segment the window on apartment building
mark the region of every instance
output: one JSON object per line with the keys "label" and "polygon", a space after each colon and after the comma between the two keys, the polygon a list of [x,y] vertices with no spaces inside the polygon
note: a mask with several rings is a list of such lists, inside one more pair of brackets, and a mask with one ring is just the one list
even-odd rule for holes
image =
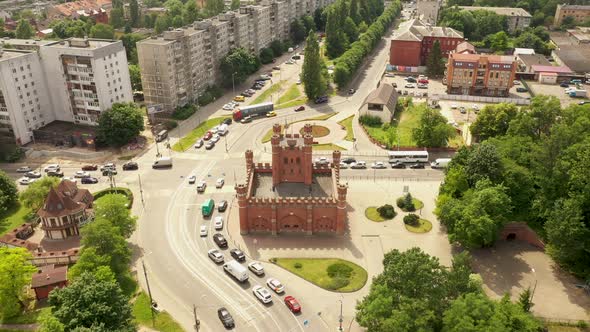
{"label": "window on apartment building", "polygon": [[13,70],[13,73],[15,73],[17,72],[17,70],[13,68],[12,72]]}
{"label": "window on apartment building", "polygon": [[30,69],[30,64],[27,64],[27,69]]}
{"label": "window on apartment building", "polygon": [[18,82],[18,78],[15,78],[15,82]]}
{"label": "window on apartment building", "polygon": [[107,82],[107,86],[110,87],[110,82]]}
{"label": "window on apartment building", "polygon": [[32,105],[34,103],[31,101],[29,101],[29,105]]}
{"label": "window on apartment building", "polygon": [[22,78],[24,81],[26,79],[26,75],[23,75]]}
{"label": "window on apartment building", "polygon": [[31,81],[31,86],[34,86],[35,84],[34,80],[32,83]]}
{"label": "window on apartment building", "polygon": [[31,78],[32,77],[32,73],[29,73],[29,77]]}
{"label": "window on apartment building", "polygon": [[24,84],[24,88],[28,88],[28,84]]}
{"label": "window on apartment building", "polygon": [[24,71],[24,67],[22,66],[20,66],[20,71]]}
{"label": "window on apartment building", "polygon": [[30,92],[27,92],[27,97],[31,96],[30,95]]}
{"label": "window on apartment building", "polygon": [[27,119],[26,118],[26,123],[30,123],[31,122]]}
{"label": "window on apartment building", "polygon": [[107,72],[106,77],[107,78],[109,78],[109,74]]}
{"label": "window on apartment building", "polygon": [[38,119],[35,117],[33,117],[33,120],[36,121]]}
{"label": "window on apartment building", "polygon": [[19,94],[19,99],[23,99],[23,95]]}

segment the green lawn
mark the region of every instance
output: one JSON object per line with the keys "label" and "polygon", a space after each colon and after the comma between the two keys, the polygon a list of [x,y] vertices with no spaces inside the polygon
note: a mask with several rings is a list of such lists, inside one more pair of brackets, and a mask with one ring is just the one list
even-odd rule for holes
{"label": "green lawn", "polygon": [[[337,114],[337,112],[331,112],[322,115],[293,122],[289,123],[288,125],[299,122],[317,121],[321,121],[326,120],[333,116]],[[261,140],[263,144],[270,141],[273,134],[273,131],[271,127],[266,133]],[[284,126],[282,126],[282,130],[284,133]],[[345,150],[344,149],[340,147],[341,150]]]}
{"label": "green lawn", "polygon": [[26,311],[26,312],[18,316],[5,319],[0,321],[1,324],[33,324],[37,322],[38,317],[42,315],[45,311],[49,311],[52,309],[49,307],[45,307],[43,308]]}
{"label": "green lawn", "polygon": [[301,96],[301,92],[298,85],[297,84],[293,84],[278,100],[278,106],[282,104],[296,99],[300,97]]}
{"label": "green lawn", "polygon": [[412,197],[412,203],[414,204],[415,210],[417,210],[422,209],[424,205],[422,201],[416,198]]}
{"label": "green lawn", "polygon": [[303,96],[302,97],[282,104],[276,106],[275,109],[282,109],[294,107],[306,104],[308,101],[307,97]]}
{"label": "green lawn", "polygon": [[432,228],[432,226],[431,222],[425,219],[419,219],[419,224],[418,226],[414,226],[406,224],[404,224],[406,229],[411,232],[416,233],[425,233],[429,232]]}
{"label": "green lawn", "polygon": [[220,124],[223,120],[231,116],[225,116],[223,117],[218,117],[209,119],[206,121],[201,123],[188,134],[182,138],[176,143],[172,146],[172,150],[178,152],[182,152],[189,148],[193,146],[197,140],[213,127]]}
{"label": "green lawn", "polygon": [[[394,144],[400,146],[415,147],[417,143],[413,140],[412,133],[413,129],[418,127],[421,114],[422,114],[425,108],[425,105],[414,105],[407,108],[402,112],[394,114],[394,121],[392,121],[392,127],[398,132]],[[388,145],[387,132],[380,127],[371,127],[363,125],[368,131],[369,135],[383,144]]]}
{"label": "green lawn", "polygon": [[267,99],[270,99],[271,95],[279,91],[284,81],[277,82],[279,83],[274,84],[269,88],[263,92],[256,98],[251,102],[250,101],[249,105],[261,103],[267,101]]}
{"label": "green lawn", "polygon": [[377,210],[377,207],[371,206],[372,207],[368,207],[365,211],[365,216],[370,220],[377,222],[382,222],[389,219],[387,219],[383,218],[379,213]]}
{"label": "green lawn", "polygon": [[345,127],[347,133],[345,139],[345,140],[352,141],[354,140],[354,133],[352,127],[352,122],[354,118],[354,115],[353,115],[337,123]]}
{"label": "green lawn", "polygon": [[166,312],[156,313],[155,322],[155,326],[152,326],[150,303],[148,295],[142,292],[137,297],[133,306],[133,315],[137,323],[158,331],[165,332],[182,332],[184,331],[180,325],[173,319],[171,315]]}
{"label": "green lawn", "polygon": [[[367,281],[367,273],[365,269],[354,263],[344,260],[332,258],[306,259],[296,258],[276,258],[276,264],[306,280],[324,289],[340,292],[353,292],[358,290],[364,286]],[[335,288],[335,279],[329,276],[327,270],[329,266],[336,263],[344,264],[352,268],[353,272],[348,280],[348,284],[342,287]],[[299,269],[295,267],[297,263],[301,265]]]}
{"label": "green lawn", "polygon": [[577,327],[569,326],[552,325],[548,325],[547,327],[549,332],[582,332],[585,331]]}
{"label": "green lawn", "polygon": [[322,144],[318,144],[312,145],[312,150],[319,150],[323,151],[325,150],[332,151],[337,150],[339,151],[346,150],[346,149],[338,145],[331,143],[326,143]]}
{"label": "green lawn", "polygon": [[27,216],[31,213],[31,209],[28,208],[19,202],[7,211],[4,214],[0,215],[0,235],[4,234],[27,221]]}

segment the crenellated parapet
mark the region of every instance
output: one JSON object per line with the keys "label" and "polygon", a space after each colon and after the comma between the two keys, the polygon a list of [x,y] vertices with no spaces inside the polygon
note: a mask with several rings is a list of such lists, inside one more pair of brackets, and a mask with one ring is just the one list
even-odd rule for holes
{"label": "crenellated parapet", "polygon": [[339,203],[335,198],[331,197],[249,197],[246,202],[250,205],[260,207],[265,205],[270,206],[282,207],[287,206],[293,206],[297,205],[302,206],[327,207],[335,207]]}

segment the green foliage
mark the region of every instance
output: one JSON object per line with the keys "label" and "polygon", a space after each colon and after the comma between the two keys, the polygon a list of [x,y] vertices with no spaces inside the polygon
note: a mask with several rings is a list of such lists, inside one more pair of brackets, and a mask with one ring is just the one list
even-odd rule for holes
{"label": "green foliage", "polygon": [[490,105],[486,105],[479,113],[475,122],[470,127],[471,133],[480,141],[493,137],[506,135],[510,122],[515,118],[518,112],[518,109],[516,105],[511,103],[499,103],[501,104]]}
{"label": "green foliage", "polygon": [[326,37],[325,42],[327,56],[332,59],[336,58],[345,52],[349,46],[349,41],[343,27],[343,23],[346,17],[342,15],[343,8],[347,5],[342,1],[337,1],[331,6],[327,7]]}
{"label": "green foliage", "polygon": [[444,74],[445,68],[445,62],[442,53],[439,40],[435,40],[433,45],[432,50],[429,54],[426,60],[427,72],[428,75],[434,77],[438,77]]}
{"label": "green foliage", "polygon": [[165,31],[172,25],[171,19],[168,15],[164,14],[166,15],[161,15],[157,16],[157,17],[154,24],[154,29],[156,33],[156,34],[160,34]]}
{"label": "green foliage", "polygon": [[396,213],[393,206],[389,204],[386,204],[377,208],[377,211],[381,217],[387,219],[391,219],[395,217],[396,215]]}
{"label": "green foliage", "polygon": [[20,199],[23,204],[34,211],[36,211],[41,208],[51,188],[55,188],[60,183],[60,179],[55,177],[50,177],[46,176],[39,179],[28,186],[20,195]]}
{"label": "green foliage", "polygon": [[275,57],[273,49],[269,47],[261,49],[260,54],[260,61],[262,64],[266,64],[271,63],[274,57]]}
{"label": "green foliage", "polygon": [[30,264],[29,260],[32,255],[24,248],[16,248],[0,247],[0,318],[4,319],[16,316],[24,309],[27,297],[26,287],[30,284],[32,276],[36,271],[36,268]]}
{"label": "green foliage", "polygon": [[99,330],[128,332],[135,331],[135,326],[132,317],[129,301],[115,281],[108,278],[98,277],[91,273],[85,272],[77,279],[72,282],[68,287],[56,289],[50,293],[49,302],[53,307],[53,314],[64,326],[66,330],[72,330],[83,327],[94,331],[98,326]]}
{"label": "green foliage", "polygon": [[136,228],[137,218],[131,215],[129,207],[129,201],[125,195],[121,194],[108,194],[100,198],[100,204],[96,204],[95,209],[95,220],[106,219],[113,225],[119,228],[119,232],[124,238],[129,238]]}
{"label": "green foliage", "polygon": [[[136,43],[141,40],[146,38],[144,35],[136,33],[126,33],[119,38],[122,42],[125,48],[126,53],[128,61],[133,65],[137,65],[138,61],[137,50]],[[139,86],[141,86],[141,82],[139,79]],[[134,84],[132,76],[132,85]],[[130,75],[132,75],[131,71],[130,67]],[[137,84],[137,81],[134,83]],[[137,90],[141,90],[141,88]]]}
{"label": "green foliage", "polygon": [[455,129],[450,125],[447,122],[446,118],[436,109],[426,108],[421,114],[419,127],[414,129],[412,135],[418,147],[443,147],[447,146],[449,139],[456,135]]}
{"label": "green foliage", "polygon": [[506,16],[502,16],[490,11],[483,10],[469,11],[460,9],[460,8],[447,6],[447,8],[441,11],[439,25],[450,27],[463,32],[465,37],[471,41],[482,41],[487,36],[493,35],[499,32],[507,30]]}
{"label": "green foliage", "polygon": [[124,10],[122,6],[118,7],[113,7],[109,15],[109,22],[111,26],[118,29],[125,26]]}
{"label": "green foliage", "polygon": [[310,31],[307,39],[304,60],[302,68],[301,79],[304,86],[304,91],[307,97],[311,100],[313,100],[318,97],[324,95],[327,88],[328,83],[322,72],[323,68],[325,65],[319,53],[319,45],[317,41],[317,37],[314,31]]}
{"label": "green foliage", "polygon": [[259,59],[242,48],[236,48],[231,51],[221,60],[220,65],[222,76],[222,81],[224,86],[228,87],[232,87],[232,74],[235,85],[237,85],[245,81],[249,75],[257,71],[260,67],[260,63]]}
{"label": "green foliage", "polygon": [[204,7],[207,17],[211,17],[219,14],[223,12],[225,7],[225,4],[223,0],[206,0],[205,3],[205,7]]}
{"label": "green foliage", "polygon": [[83,255],[86,250],[93,248],[95,257],[89,257],[88,262],[103,262],[104,257],[110,258],[109,262],[109,266],[119,281],[126,273],[131,257],[131,250],[127,245],[125,238],[122,234],[122,230],[107,219],[97,217],[95,221],[91,222],[82,229],[82,237],[81,244],[84,246],[81,254]]}
{"label": "green foliage", "polygon": [[298,262],[294,264],[294,266],[296,269],[300,269],[302,268],[302,264]]}
{"label": "green foliage", "polygon": [[15,33],[16,38],[21,39],[31,39],[35,34],[35,32],[32,26],[28,21],[24,19],[20,19],[17,26]]}
{"label": "green foliage", "polygon": [[502,179],[502,163],[496,147],[488,142],[484,142],[471,149],[465,165],[465,170],[468,175],[468,181],[472,187],[476,185],[477,182],[484,179],[488,179],[495,183],[500,183]]}
{"label": "green foliage", "polygon": [[135,91],[142,91],[141,75],[139,66],[134,64],[129,64],[128,66],[132,89]]}
{"label": "green foliage", "polygon": [[378,127],[382,125],[382,121],[380,117],[376,116],[368,115],[362,115],[359,117],[359,121],[361,124],[373,127]]}
{"label": "green foliage", "polygon": [[496,33],[487,37],[489,40],[490,47],[494,52],[502,54],[510,47],[509,42],[509,37],[505,31],[500,31]]}
{"label": "green foliage", "polygon": [[240,0],[232,0],[231,2],[230,9],[232,10],[236,10],[240,8]]}
{"label": "green foliage", "polygon": [[191,104],[187,104],[187,105],[180,107],[179,107],[172,113],[171,117],[176,120],[183,120],[187,119],[195,113],[196,113],[197,109],[196,105]]}
{"label": "green foliage", "polygon": [[182,20],[184,24],[191,24],[199,19],[200,15],[199,9],[198,9],[195,1],[187,1],[184,5],[182,11]]}
{"label": "green foliage", "polygon": [[206,105],[219,98],[223,95],[223,91],[218,87],[214,85],[212,86],[208,86],[205,91],[199,97],[198,101],[198,105],[202,106]]}
{"label": "green foliage", "polygon": [[41,332],[65,332],[65,326],[55,317],[48,311],[44,311],[38,319],[39,329],[36,331]]}
{"label": "green foliage", "polygon": [[306,34],[309,34],[310,31],[316,32],[316,27],[313,16],[307,15],[303,15],[305,16],[301,17],[301,20],[305,28]]}
{"label": "green foliage", "polygon": [[114,31],[113,26],[105,24],[99,23],[95,25],[90,29],[90,35],[92,38],[105,39],[113,39],[114,37]]}
{"label": "green foliage", "polygon": [[416,226],[419,225],[419,219],[420,219],[418,215],[412,213],[407,215],[403,217],[404,224],[412,226]]}
{"label": "green foliage", "polygon": [[98,122],[97,134],[99,141],[111,146],[119,147],[128,143],[132,139],[139,135],[144,129],[144,121],[142,111],[133,103],[114,103],[111,109],[101,113]]}
{"label": "green foliage", "polygon": [[325,29],[327,18],[327,13],[324,9],[326,8],[317,8],[314,12],[314,16],[313,17],[316,29],[319,31],[324,31]]}
{"label": "green foliage", "polygon": [[327,268],[327,275],[333,278],[346,278],[346,279],[350,278],[353,272],[353,268],[348,265],[341,263],[336,263],[329,265]]}
{"label": "green foliage", "polygon": [[305,29],[305,25],[303,24],[302,20],[298,19],[291,22],[290,29],[290,36],[293,43],[299,43],[305,40],[307,33]]}
{"label": "green foliage", "polygon": [[271,42],[270,47],[272,50],[274,56],[277,57],[283,54],[287,49],[282,41],[278,40],[275,40]]}
{"label": "green foliage", "polygon": [[344,22],[343,30],[349,42],[353,42],[357,40],[358,39],[359,31],[357,26],[351,17],[346,17],[346,18]]}
{"label": "green foliage", "polygon": [[81,38],[90,33],[91,25],[81,20],[76,20],[64,19],[62,20],[55,20],[50,23],[50,28],[53,28],[53,33],[56,37],[66,39],[64,38],[76,37]]}
{"label": "green foliage", "polygon": [[130,22],[133,27],[139,27],[140,21],[140,14],[138,2],[137,0],[130,0],[129,2],[130,18]]}
{"label": "green foliage", "polygon": [[524,312],[530,312],[535,303],[532,302],[533,292],[534,291],[531,291],[530,287],[528,287],[520,293],[519,296],[518,304],[520,305]]}
{"label": "green foliage", "polygon": [[4,214],[8,209],[16,204],[18,196],[18,191],[15,183],[4,171],[0,170],[0,215]]}

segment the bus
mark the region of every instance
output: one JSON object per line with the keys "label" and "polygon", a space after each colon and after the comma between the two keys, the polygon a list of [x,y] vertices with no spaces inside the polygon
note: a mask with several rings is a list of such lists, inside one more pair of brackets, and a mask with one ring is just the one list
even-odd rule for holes
{"label": "bus", "polygon": [[164,140],[168,137],[168,133],[167,130],[162,130],[157,134],[155,140],[157,141],[155,142],[160,142]]}
{"label": "bus", "polygon": [[248,116],[252,118],[259,116],[263,116],[269,112],[274,111],[274,104],[271,102],[262,103],[246,106],[236,108],[233,112],[233,120],[238,121]]}
{"label": "bus", "polygon": [[214,208],[214,201],[211,199],[207,199],[207,200],[203,202],[201,206],[202,216],[205,217],[209,217],[212,215]]}
{"label": "bus", "polygon": [[428,151],[389,151],[389,163],[413,163],[420,162],[424,163],[428,162],[429,156]]}

